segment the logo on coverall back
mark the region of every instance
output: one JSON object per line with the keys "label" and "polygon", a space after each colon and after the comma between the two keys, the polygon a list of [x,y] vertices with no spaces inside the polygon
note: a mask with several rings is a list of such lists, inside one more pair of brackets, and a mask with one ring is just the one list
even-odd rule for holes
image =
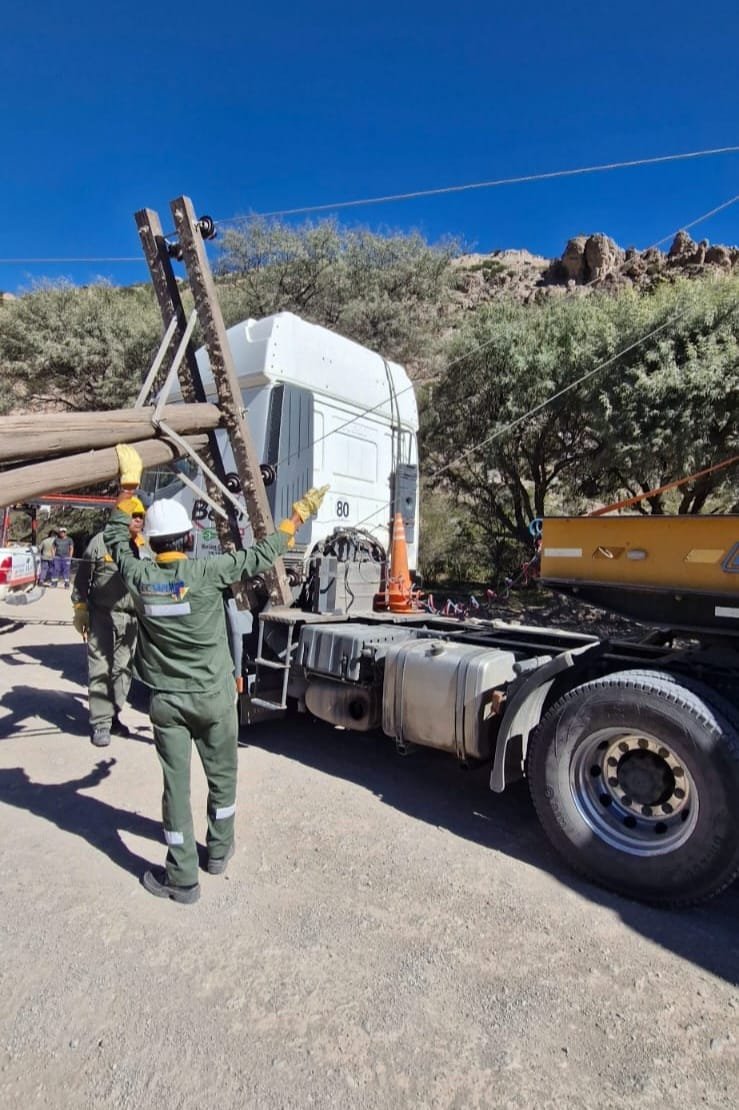
{"label": "logo on coverall back", "polygon": [[144,611],[146,616],[171,617],[188,615],[191,611],[190,603],[183,600],[188,592],[189,587],[181,580],[176,580],[171,582],[151,583],[142,584],[140,591],[141,596],[144,602]]}

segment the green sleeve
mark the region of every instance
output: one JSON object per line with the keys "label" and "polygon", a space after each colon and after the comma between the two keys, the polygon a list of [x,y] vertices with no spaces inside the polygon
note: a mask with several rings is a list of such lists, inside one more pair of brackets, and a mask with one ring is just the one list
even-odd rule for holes
{"label": "green sleeve", "polygon": [[72,587],[71,598],[73,604],[88,603],[91,585],[94,573],[94,563],[104,556],[105,549],[103,541],[102,533],[98,533],[89,542],[78,565]]}
{"label": "green sleeve", "polygon": [[219,588],[224,589],[231,584],[242,579],[248,579],[267,571],[273,566],[277,558],[287,549],[288,537],[285,533],[278,531],[245,550],[213,557],[204,560],[206,579]]}
{"label": "green sleeve", "polygon": [[131,519],[127,514],[118,509],[114,509],[103,534],[104,546],[109,552],[127,586],[137,586],[145,573],[143,562],[132,552],[129,527]]}

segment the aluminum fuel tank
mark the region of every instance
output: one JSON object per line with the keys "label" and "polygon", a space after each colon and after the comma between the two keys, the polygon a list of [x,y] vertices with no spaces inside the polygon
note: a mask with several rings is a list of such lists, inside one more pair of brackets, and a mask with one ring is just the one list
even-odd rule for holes
{"label": "aluminum fuel tank", "polygon": [[512,652],[439,640],[416,640],[388,646],[386,651],[382,714],[382,731],[401,742],[408,742],[454,752],[460,760],[491,758],[495,714],[492,693],[513,679],[515,658]]}

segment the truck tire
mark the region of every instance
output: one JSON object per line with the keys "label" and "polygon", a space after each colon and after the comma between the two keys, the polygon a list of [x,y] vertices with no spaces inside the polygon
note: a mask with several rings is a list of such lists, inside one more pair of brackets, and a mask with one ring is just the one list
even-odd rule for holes
{"label": "truck tire", "polygon": [[701,684],[656,671],[625,671],[607,675],[571,690],[552,707],[529,742],[526,771],[536,812],[551,842],[573,868],[597,883],[626,896],[657,905],[677,907],[697,903],[717,894],[739,876],[739,717],[734,706]]}

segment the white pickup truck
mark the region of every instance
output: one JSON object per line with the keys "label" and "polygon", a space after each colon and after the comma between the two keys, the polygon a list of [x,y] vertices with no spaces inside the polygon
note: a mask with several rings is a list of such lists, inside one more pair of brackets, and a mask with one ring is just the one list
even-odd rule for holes
{"label": "white pickup truck", "polygon": [[0,548],[0,600],[13,602],[35,600],[38,575],[38,558],[33,548],[29,546],[9,546]]}

